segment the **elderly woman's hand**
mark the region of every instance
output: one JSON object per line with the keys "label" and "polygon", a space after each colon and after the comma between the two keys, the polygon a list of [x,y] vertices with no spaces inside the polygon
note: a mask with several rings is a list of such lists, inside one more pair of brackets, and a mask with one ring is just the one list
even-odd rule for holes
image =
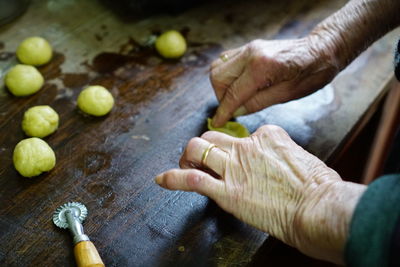
{"label": "elderly woman's hand", "polygon": [[328,83],[335,76],[339,69],[331,59],[329,55],[319,42],[319,35],[310,35],[306,38],[290,40],[275,40],[271,41],[261,40],[256,40],[236,49],[223,52],[220,57],[212,63],[210,78],[220,104],[213,121],[213,126],[218,127],[223,125],[233,116],[238,116],[258,111],[271,105],[284,102],[305,96],[319,89]]}
{"label": "elderly woman's hand", "polygon": [[[248,138],[239,139],[217,132],[207,132],[200,138],[193,138],[189,143],[180,161],[181,169],[170,170],[158,176],[155,181],[166,189],[174,190],[193,191],[212,198],[222,208],[247,223],[270,234],[312,256],[337,262],[341,262],[341,253],[343,249],[352,212],[355,206],[356,202],[364,187],[342,181],[338,174],[317,158],[306,151],[295,143],[284,130],[276,126],[263,126]],[[204,153],[211,144],[216,144],[210,151],[204,160]],[[208,173],[204,172],[204,168],[209,169]]]}

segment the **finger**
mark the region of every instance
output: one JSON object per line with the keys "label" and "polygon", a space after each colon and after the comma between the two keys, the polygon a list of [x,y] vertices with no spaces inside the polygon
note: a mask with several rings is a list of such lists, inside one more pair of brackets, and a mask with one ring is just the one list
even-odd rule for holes
{"label": "finger", "polygon": [[201,138],[206,140],[209,142],[214,144],[219,148],[224,151],[228,153],[231,149],[233,143],[237,142],[237,138],[228,135],[220,132],[214,131],[208,131],[201,135]]}
{"label": "finger", "polygon": [[300,98],[312,93],[326,85],[333,77],[333,74],[330,72],[319,72],[309,76],[301,81],[295,80],[282,82],[278,84],[272,86],[264,90],[259,91],[244,104],[245,109],[247,113],[251,113],[256,112],[272,105],[281,103]]}
{"label": "finger", "polygon": [[261,90],[254,95],[247,101],[243,105],[245,109],[246,114],[253,113],[261,110],[272,105],[284,102],[290,98],[288,87],[289,89],[292,85],[292,82],[283,82],[276,85],[270,87],[264,90]]}
{"label": "finger", "polygon": [[215,200],[219,199],[223,196],[224,192],[224,182],[220,180],[214,178],[208,174],[198,170],[192,169],[185,170],[177,169],[172,169],[161,174],[156,177],[155,182],[164,188],[171,190],[178,190],[194,192],[207,196]]}
{"label": "finger", "polygon": [[242,53],[239,53],[228,59],[228,61],[211,70],[210,75],[210,80],[213,87],[218,100],[221,101],[225,93],[226,89],[230,87],[233,82],[241,75],[244,69],[245,63],[243,59]]}
{"label": "finger", "polygon": [[220,176],[225,172],[225,163],[227,159],[227,153],[216,146],[210,149],[206,158],[203,161],[203,155],[206,151],[210,147],[211,143],[201,138],[192,138],[189,142],[181,158],[179,163],[181,168],[189,169],[194,167],[199,168],[203,167],[207,168],[211,170]]}
{"label": "finger", "polygon": [[211,65],[211,70],[227,62],[222,59],[224,55],[226,55],[228,59],[228,60],[232,58],[236,55],[241,52],[242,48],[243,47],[238,47],[240,48],[236,48],[228,50],[223,52],[219,55],[218,59],[214,60]]}
{"label": "finger", "polygon": [[225,94],[222,99],[214,117],[213,116],[212,122],[214,127],[221,127],[232,117],[234,112],[252,96],[258,89],[251,74],[247,71],[243,71],[245,72],[237,79],[233,82],[230,88],[226,89]]}

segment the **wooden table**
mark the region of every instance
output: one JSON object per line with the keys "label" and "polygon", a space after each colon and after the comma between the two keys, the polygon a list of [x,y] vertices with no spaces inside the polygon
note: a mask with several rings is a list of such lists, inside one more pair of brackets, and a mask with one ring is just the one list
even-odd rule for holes
{"label": "wooden table", "polygon": [[[73,266],[72,240],[68,232],[55,227],[51,220],[54,210],[66,201],[80,201],[89,208],[89,216],[84,224],[86,232],[93,240],[107,266],[242,266],[248,264],[268,235],[254,229],[225,213],[207,198],[192,193],[172,192],[160,188],[152,181],[156,174],[177,166],[180,155],[189,139],[205,131],[206,118],[212,115],[217,103],[208,79],[209,63],[225,49],[235,47],[256,38],[295,38],[304,35],[320,21],[342,6],[347,1],[289,1],[222,1],[201,6],[176,16],[158,16],[128,23],[124,22],[97,1],[53,0],[38,0],[33,2],[27,13],[12,24],[0,28],[0,77],[17,62],[13,53],[21,40],[31,35],[41,35],[50,41],[57,52],[52,62],[39,69],[47,79],[43,89],[35,95],[24,98],[13,97],[1,84],[0,102],[0,264],[4,266]],[[361,56],[329,85],[311,96],[285,104],[274,106],[256,114],[238,119],[253,131],[262,124],[269,123],[281,125],[300,144],[323,160],[327,160],[337,153],[374,104],[381,98],[392,75],[392,53],[395,38],[399,36],[398,30],[376,43]],[[12,166],[12,154],[14,146],[25,137],[20,127],[22,115],[27,108],[41,104],[49,104],[60,114],[60,130],[45,139],[55,150],[58,164],[51,172],[32,179],[20,177]],[[111,114],[103,118],[94,118],[81,114],[76,107],[76,96],[86,84],[102,84],[110,89],[116,100],[116,105]],[[179,61],[165,61],[158,57],[153,50],[142,46],[151,34],[169,29],[184,30],[189,42],[189,52]]]}

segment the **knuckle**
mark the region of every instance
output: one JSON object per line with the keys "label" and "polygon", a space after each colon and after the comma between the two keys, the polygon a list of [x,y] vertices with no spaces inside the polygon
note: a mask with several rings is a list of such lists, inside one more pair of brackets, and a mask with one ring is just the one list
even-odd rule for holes
{"label": "knuckle", "polygon": [[248,42],[247,49],[250,54],[251,54],[255,52],[260,48],[261,44],[264,41],[260,39],[256,39],[254,40],[249,43]]}
{"label": "knuckle", "polygon": [[204,175],[199,172],[194,170],[195,171],[192,171],[187,174],[186,181],[187,185],[190,189],[191,190],[199,193],[203,193],[203,189],[204,179],[205,179]]}
{"label": "knuckle", "polygon": [[188,173],[187,178],[187,183],[190,189],[195,190],[195,191],[199,189],[200,188],[202,183],[204,179],[204,176],[200,174],[196,171],[192,171]]}
{"label": "knuckle", "polygon": [[211,64],[210,69],[211,71],[218,66],[218,60],[214,60]]}
{"label": "knuckle", "polygon": [[179,173],[181,170],[176,168],[172,169],[169,171],[169,176],[172,177],[176,177]]}
{"label": "knuckle", "polygon": [[275,133],[281,133],[285,132],[280,126],[274,125],[269,125],[269,131]]}
{"label": "knuckle", "polygon": [[286,131],[282,128],[280,126],[274,125],[264,125],[259,128],[259,130],[260,132],[267,135],[272,134],[286,134]]}
{"label": "knuckle", "polygon": [[226,89],[229,85],[228,83],[223,81],[221,75],[215,71],[212,71],[210,74],[210,81],[212,85],[213,88],[217,90],[222,90]]}
{"label": "knuckle", "polygon": [[212,82],[216,82],[218,80],[219,72],[214,69],[212,69],[210,73],[210,81]]}
{"label": "knuckle", "polygon": [[198,147],[201,140],[199,137],[195,137],[191,139],[190,140],[188,143],[186,148],[185,153],[186,158],[190,158],[193,153],[195,152]]}
{"label": "knuckle", "polygon": [[234,83],[230,89],[226,91],[224,98],[231,103],[238,103],[240,100],[238,96],[235,92],[236,85]]}
{"label": "knuckle", "polygon": [[208,138],[213,136],[214,134],[214,132],[210,131],[208,131],[204,133],[201,135],[201,138],[205,139],[209,139]]}
{"label": "knuckle", "polygon": [[261,132],[268,132],[270,128],[271,125],[264,125],[260,127],[257,129]]}
{"label": "knuckle", "polygon": [[175,182],[174,177],[176,176],[176,172],[175,170],[171,170],[167,172],[164,175],[164,184],[166,188],[173,189],[175,184]]}
{"label": "knuckle", "polygon": [[216,79],[210,79],[210,81],[214,89],[218,90],[222,90],[227,88],[228,86],[228,84]]}
{"label": "knuckle", "polygon": [[268,63],[269,58],[263,51],[261,42],[263,42],[260,40],[256,40],[249,43],[247,51],[248,54],[247,55],[251,66],[255,65],[258,67],[262,67],[261,64],[266,64],[267,61]]}
{"label": "knuckle", "polygon": [[213,82],[214,83],[216,79],[216,75],[215,72],[216,72],[212,67],[209,74],[210,83],[211,82],[214,86]]}

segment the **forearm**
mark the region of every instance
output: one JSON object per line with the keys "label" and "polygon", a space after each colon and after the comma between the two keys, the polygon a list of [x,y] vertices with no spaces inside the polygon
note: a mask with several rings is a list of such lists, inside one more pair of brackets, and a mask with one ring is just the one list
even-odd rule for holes
{"label": "forearm", "polygon": [[352,0],[341,9],[329,17],[321,23],[310,33],[309,37],[313,48],[317,53],[321,53],[339,70],[344,68],[361,52],[369,46],[376,40],[389,31],[400,25],[400,0]]}

